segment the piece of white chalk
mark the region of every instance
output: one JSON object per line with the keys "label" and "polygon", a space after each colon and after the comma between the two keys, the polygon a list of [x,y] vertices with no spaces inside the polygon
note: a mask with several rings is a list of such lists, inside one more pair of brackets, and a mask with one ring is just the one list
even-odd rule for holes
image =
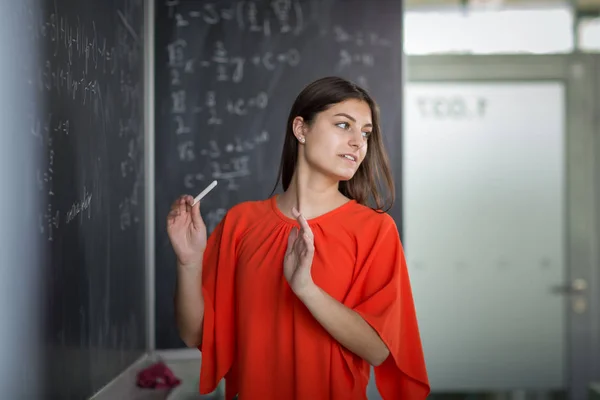
{"label": "piece of white chalk", "polygon": [[217,180],[212,180],[214,181],[199,194],[195,197],[193,204],[194,206],[213,189],[217,184]]}

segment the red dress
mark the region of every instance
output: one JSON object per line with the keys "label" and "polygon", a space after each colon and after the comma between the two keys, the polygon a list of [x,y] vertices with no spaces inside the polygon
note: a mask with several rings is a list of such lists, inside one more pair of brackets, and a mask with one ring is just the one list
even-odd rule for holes
{"label": "red dress", "polygon": [[[200,381],[200,393],[212,393],[222,378],[226,378],[226,399],[230,400],[239,392],[239,400],[279,399],[292,400],[365,400],[370,368],[368,363],[342,346],[323,328],[291,290],[283,274],[283,259],[289,233],[299,223],[280,212],[274,196],[266,200],[241,203],[231,208],[209,238],[203,262],[202,287],[205,304]],[[395,223],[388,214],[376,212],[352,200],[332,211],[308,221],[314,235],[315,253],[312,266],[313,281],[331,296],[363,317],[378,333],[391,351],[387,360],[375,369],[377,387],[384,400],[400,399],[415,400],[426,398],[430,390],[405,258]]]}

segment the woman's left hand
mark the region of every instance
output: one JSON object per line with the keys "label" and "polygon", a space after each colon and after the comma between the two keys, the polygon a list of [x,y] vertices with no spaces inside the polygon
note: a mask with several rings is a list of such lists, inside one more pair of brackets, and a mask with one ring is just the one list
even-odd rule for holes
{"label": "woman's left hand", "polygon": [[312,279],[311,270],[314,253],[314,236],[305,218],[293,207],[292,212],[294,216],[298,221],[301,229],[293,228],[288,238],[288,243],[284,259],[284,274],[292,290],[298,295],[304,291],[309,290],[314,284]]}

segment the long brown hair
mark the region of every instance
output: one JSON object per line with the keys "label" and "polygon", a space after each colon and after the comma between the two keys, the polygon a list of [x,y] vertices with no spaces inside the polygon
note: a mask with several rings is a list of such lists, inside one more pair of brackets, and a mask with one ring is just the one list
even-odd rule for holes
{"label": "long brown hair", "polygon": [[366,156],[353,177],[347,181],[340,181],[339,191],[347,197],[355,200],[359,203],[370,207],[377,211],[386,212],[392,207],[395,199],[395,189],[388,158],[383,141],[379,120],[379,109],[376,103],[365,90],[352,82],[342,78],[333,76],[319,79],[306,86],[297,97],[289,113],[277,180],[272,195],[281,181],[284,192],[288,189],[297,164],[298,154],[298,142],[293,133],[293,122],[296,117],[301,117],[309,126],[318,114],[336,104],[351,99],[356,99],[366,102],[371,109],[373,126],[368,145]]}

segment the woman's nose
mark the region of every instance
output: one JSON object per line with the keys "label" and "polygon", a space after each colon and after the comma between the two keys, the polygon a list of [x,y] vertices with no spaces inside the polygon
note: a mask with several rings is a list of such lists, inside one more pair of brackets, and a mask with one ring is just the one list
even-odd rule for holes
{"label": "woman's nose", "polygon": [[360,149],[364,144],[364,142],[362,138],[362,133],[360,133],[358,137],[355,135],[353,135],[349,142],[350,146],[356,149]]}

